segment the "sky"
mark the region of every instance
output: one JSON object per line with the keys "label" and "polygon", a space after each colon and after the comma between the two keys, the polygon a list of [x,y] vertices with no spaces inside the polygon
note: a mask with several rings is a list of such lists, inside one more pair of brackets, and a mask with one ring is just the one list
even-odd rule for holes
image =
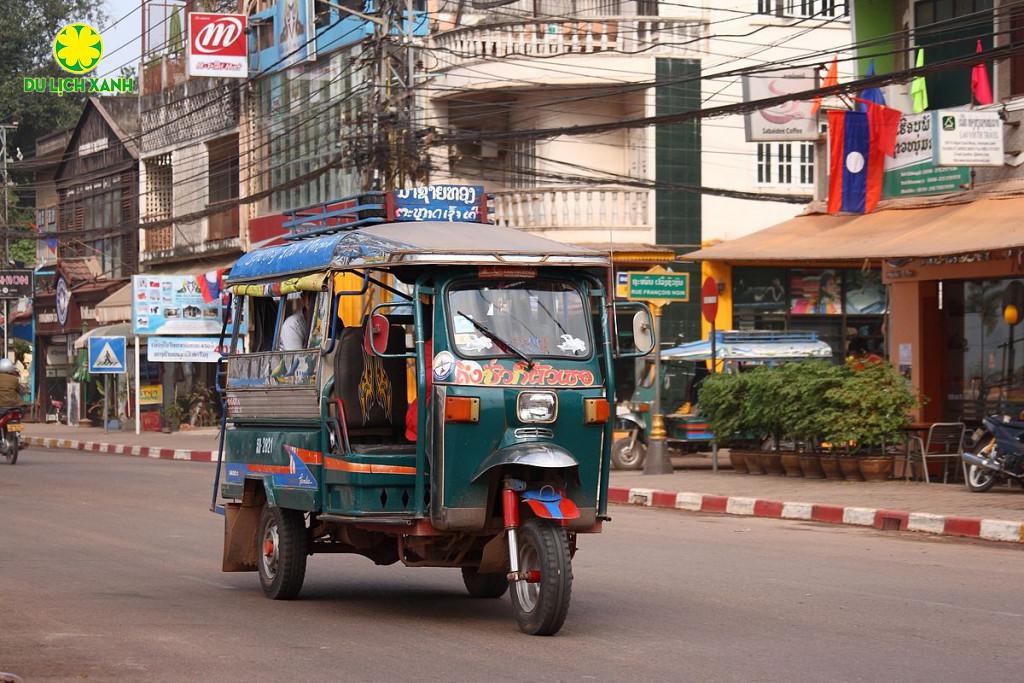
{"label": "sky", "polygon": [[[100,31],[103,42],[104,52],[97,76],[116,76],[122,65],[127,63],[138,66],[141,49],[140,33],[142,27],[140,5],[142,0],[104,0],[104,10],[108,17],[104,26],[97,27]],[[107,28],[123,17],[126,17],[121,22],[111,28]]]}

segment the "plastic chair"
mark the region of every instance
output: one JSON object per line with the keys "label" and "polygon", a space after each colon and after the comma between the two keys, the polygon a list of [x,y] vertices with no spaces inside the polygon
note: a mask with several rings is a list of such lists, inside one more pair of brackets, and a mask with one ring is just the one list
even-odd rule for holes
{"label": "plastic chair", "polygon": [[[930,483],[927,462],[928,458],[940,458],[962,462],[963,444],[966,426],[963,422],[954,422],[950,423],[936,423],[930,426],[926,437],[914,436],[910,437],[910,444],[907,449],[905,473],[906,479],[909,479],[912,463],[919,455],[926,483]],[[943,484],[948,482],[948,461],[943,470]],[[912,446],[916,444],[917,454]]]}

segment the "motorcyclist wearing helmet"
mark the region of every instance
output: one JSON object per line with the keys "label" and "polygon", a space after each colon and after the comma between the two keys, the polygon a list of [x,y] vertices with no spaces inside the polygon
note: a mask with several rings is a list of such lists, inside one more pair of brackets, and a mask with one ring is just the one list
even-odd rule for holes
{"label": "motorcyclist wearing helmet", "polygon": [[24,388],[20,380],[20,373],[12,361],[6,358],[0,358],[0,414],[12,408],[20,408],[23,402],[21,396],[21,394]]}

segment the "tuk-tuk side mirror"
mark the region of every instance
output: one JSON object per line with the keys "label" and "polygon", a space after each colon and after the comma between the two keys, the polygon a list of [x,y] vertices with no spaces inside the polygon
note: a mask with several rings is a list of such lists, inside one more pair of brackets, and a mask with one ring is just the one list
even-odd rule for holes
{"label": "tuk-tuk side mirror", "polygon": [[368,319],[365,327],[364,336],[364,350],[369,355],[383,355],[387,350],[390,331],[390,324],[386,316],[379,314],[373,314]]}
{"label": "tuk-tuk side mirror", "polygon": [[615,342],[615,357],[620,358],[633,358],[645,356],[653,351],[656,343],[655,339],[653,317],[648,306],[641,302],[616,302],[614,306],[616,315],[620,312],[631,310],[636,311],[632,319],[632,339],[624,338],[623,330],[618,327]]}

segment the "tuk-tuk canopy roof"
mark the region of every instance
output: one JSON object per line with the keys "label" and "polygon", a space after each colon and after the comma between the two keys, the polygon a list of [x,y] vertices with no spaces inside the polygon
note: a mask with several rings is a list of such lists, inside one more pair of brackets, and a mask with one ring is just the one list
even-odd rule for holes
{"label": "tuk-tuk canopy roof", "polygon": [[232,268],[226,283],[231,285],[278,279],[301,274],[356,268],[420,265],[512,265],[608,267],[607,255],[594,250],[562,243],[517,230],[488,224],[453,222],[394,222],[373,225],[253,251],[243,255]]}
{"label": "tuk-tuk canopy roof", "polygon": [[[756,361],[775,360],[791,360],[809,358],[832,358],[833,351],[829,344],[818,339],[815,332],[734,331],[721,331],[716,333],[716,358],[723,361],[736,360]],[[711,343],[710,339],[684,344],[661,352],[662,359],[673,361],[687,360],[692,361],[705,361],[711,359]]]}

